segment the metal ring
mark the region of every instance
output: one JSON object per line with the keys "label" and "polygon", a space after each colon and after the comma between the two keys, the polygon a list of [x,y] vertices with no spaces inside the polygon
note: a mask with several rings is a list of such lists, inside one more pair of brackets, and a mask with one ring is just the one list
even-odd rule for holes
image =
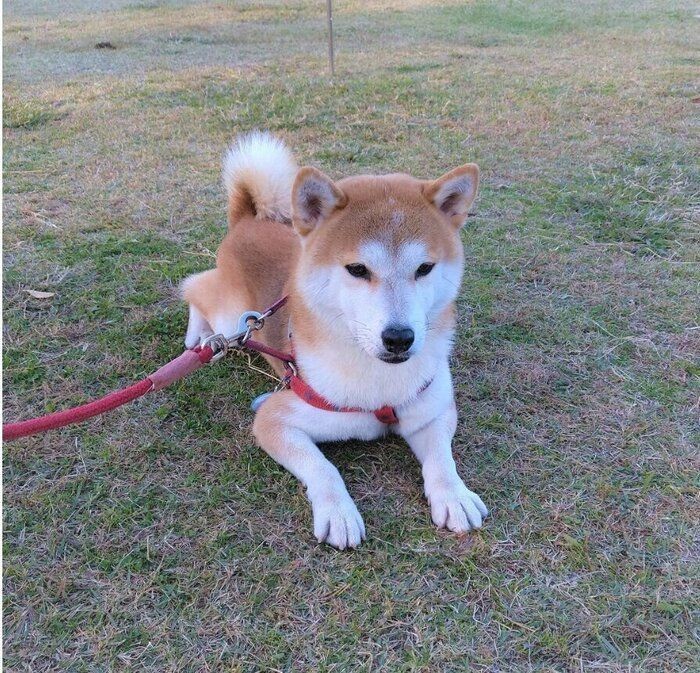
{"label": "metal ring", "polygon": [[201,344],[202,348],[209,347],[214,353],[210,361],[212,363],[224,358],[229,349],[229,341],[221,334],[215,334],[206,338]]}

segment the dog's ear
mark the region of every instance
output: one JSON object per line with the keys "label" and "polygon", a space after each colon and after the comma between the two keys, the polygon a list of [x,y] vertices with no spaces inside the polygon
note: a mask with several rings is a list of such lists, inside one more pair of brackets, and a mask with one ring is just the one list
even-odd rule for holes
{"label": "dog's ear", "polygon": [[479,169],[476,164],[470,163],[456,168],[434,181],[426,183],[423,188],[423,192],[426,198],[442,212],[452,223],[457,228],[463,226],[466,221],[469,208],[473,202],[477,192],[479,180]]}
{"label": "dog's ear", "polygon": [[301,236],[306,236],[321,222],[329,216],[335,209],[344,207],[347,202],[347,197],[333,182],[329,177],[313,167],[304,167],[297,174],[292,190],[292,211],[294,227]]}

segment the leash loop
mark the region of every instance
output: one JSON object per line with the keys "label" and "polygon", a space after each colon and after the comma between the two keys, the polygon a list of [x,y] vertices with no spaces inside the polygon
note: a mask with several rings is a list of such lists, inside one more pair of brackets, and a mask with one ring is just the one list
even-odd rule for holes
{"label": "leash loop", "polygon": [[204,339],[201,344],[202,348],[207,347],[211,348],[214,353],[210,363],[218,362],[226,356],[230,352],[236,350],[241,350],[250,340],[254,332],[263,329],[266,320],[257,312],[250,311],[242,315],[239,321],[239,327],[244,327],[230,337],[227,337],[221,333],[214,334]]}

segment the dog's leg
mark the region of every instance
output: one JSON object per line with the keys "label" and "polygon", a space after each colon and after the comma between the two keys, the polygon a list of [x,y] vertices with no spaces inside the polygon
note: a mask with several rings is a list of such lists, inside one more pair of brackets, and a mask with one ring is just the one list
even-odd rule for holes
{"label": "dog's leg", "polygon": [[480,497],[466,487],[457,472],[451,449],[451,442],[456,424],[456,411],[453,407],[435,418],[426,426],[407,438],[408,443],[422,466],[425,494],[431,508],[432,521],[440,528],[446,528],[455,532],[462,532],[481,527],[483,518],[488,512]]}
{"label": "dog's leg", "polygon": [[431,508],[432,521],[439,527],[456,532],[462,532],[481,527],[483,518],[487,515],[488,511],[480,497],[467,488],[457,472],[451,446],[457,423],[457,416],[449,370],[445,362],[429,387],[405,413],[400,411],[401,425],[398,431],[406,440],[422,466],[425,494]]}
{"label": "dog's leg", "polygon": [[186,348],[193,348],[201,343],[202,340],[213,334],[213,330],[205,318],[193,304],[189,305],[189,318],[185,341]]}
{"label": "dog's leg", "polygon": [[[364,522],[336,467],[327,460],[306,431],[293,425],[274,397],[265,402],[256,415],[253,431],[260,445],[271,457],[297,477],[307,487],[307,495],[312,506],[314,535],[321,542],[325,542],[339,549],[353,548],[358,546],[365,537]],[[283,392],[274,396],[283,396]]]}

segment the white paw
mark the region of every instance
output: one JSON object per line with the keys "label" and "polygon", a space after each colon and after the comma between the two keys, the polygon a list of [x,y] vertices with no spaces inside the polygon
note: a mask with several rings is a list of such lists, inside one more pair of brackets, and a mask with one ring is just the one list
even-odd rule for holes
{"label": "white paw", "polygon": [[317,498],[312,502],[314,525],[314,534],[319,542],[324,542],[340,550],[357,547],[365,537],[365,528],[363,520],[353,500],[346,494],[333,494],[328,496]]}
{"label": "white paw", "polygon": [[435,487],[425,491],[431,510],[432,521],[440,528],[446,528],[456,533],[466,532],[481,527],[483,519],[488,514],[488,510],[478,495],[466,488],[463,481],[459,480],[448,485]]}

